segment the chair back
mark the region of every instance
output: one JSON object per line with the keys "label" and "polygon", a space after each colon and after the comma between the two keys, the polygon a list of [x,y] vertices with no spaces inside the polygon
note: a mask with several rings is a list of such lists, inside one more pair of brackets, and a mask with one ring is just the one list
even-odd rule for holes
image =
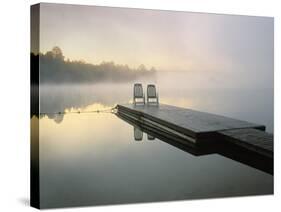
{"label": "chair back", "polygon": [[151,98],[149,97],[156,98],[156,89],[155,85],[151,85],[151,84],[147,86],[147,97],[148,97]]}
{"label": "chair back", "polygon": [[143,91],[142,84],[138,83],[137,83],[135,84],[134,85],[134,97],[137,98],[142,98],[143,96]]}

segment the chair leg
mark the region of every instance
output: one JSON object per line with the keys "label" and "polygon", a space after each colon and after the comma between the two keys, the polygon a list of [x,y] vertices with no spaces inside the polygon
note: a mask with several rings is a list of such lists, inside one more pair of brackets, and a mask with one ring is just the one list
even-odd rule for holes
{"label": "chair leg", "polygon": [[159,98],[157,93],[157,105],[159,105]]}

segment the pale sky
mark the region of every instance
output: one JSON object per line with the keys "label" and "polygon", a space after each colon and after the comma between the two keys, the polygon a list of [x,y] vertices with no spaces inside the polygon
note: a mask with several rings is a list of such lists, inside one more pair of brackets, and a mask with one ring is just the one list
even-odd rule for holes
{"label": "pale sky", "polygon": [[83,59],[87,62],[97,64],[103,61],[113,61],[119,64],[127,64],[133,68],[145,63],[147,67],[155,66],[158,70],[200,72],[217,72],[225,74],[235,72],[242,77],[246,73],[248,77],[256,75],[260,77],[273,80],[274,30],[274,19],[269,17],[258,17],[181,12],[103,7],[70,5],[60,4],[50,4],[42,3],[40,13],[40,51],[44,53],[54,46],[60,46],[66,58],[73,60]]}

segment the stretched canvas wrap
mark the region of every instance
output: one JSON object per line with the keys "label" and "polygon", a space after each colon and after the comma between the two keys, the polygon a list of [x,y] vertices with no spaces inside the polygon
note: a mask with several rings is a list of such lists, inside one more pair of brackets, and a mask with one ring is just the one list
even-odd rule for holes
{"label": "stretched canvas wrap", "polygon": [[260,17],[157,10],[41,3],[31,6],[31,202],[32,206],[38,208],[50,208],[183,200],[273,194],[273,97],[274,19],[270,17]]}

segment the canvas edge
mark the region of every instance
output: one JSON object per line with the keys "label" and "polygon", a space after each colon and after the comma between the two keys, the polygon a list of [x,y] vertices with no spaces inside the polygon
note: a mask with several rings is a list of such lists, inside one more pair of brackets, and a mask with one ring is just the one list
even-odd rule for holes
{"label": "canvas edge", "polygon": [[30,86],[30,98],[31,102],[30,115],[31,120],[30,127],[31,125],[30,132],[31,134],[30,139],[30,206],[40,209],[40,184],[39,161],[39,101],[39,47],[40,41],[39,43],[40,35],[40,4],[30,5]]}

